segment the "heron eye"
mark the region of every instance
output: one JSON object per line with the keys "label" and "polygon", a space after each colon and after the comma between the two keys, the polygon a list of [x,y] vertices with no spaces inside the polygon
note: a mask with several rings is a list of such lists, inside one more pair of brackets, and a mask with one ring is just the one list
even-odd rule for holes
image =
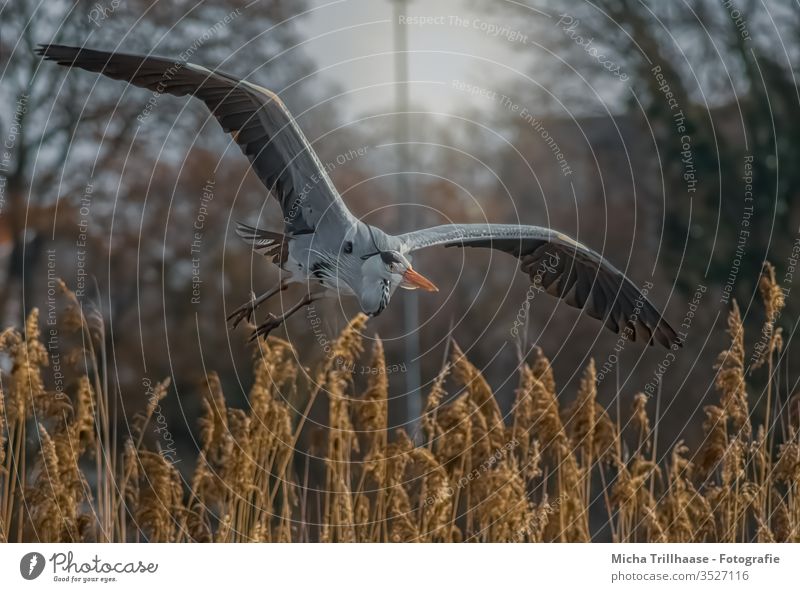
{"label": "heron eye", "polygon": [[345,254],[351,254],[353,250],[353,245],[351,241],[346,241],[343,249]]}

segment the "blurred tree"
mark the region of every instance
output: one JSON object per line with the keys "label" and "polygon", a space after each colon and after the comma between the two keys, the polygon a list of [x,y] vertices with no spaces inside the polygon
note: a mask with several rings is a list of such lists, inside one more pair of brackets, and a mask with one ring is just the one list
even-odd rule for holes
{"label": "blurred tree", "polygon": [[[675,247],[664,250],[673,268],[681,268],[679,284],[689,290],[703,280],[722,285],[732,281],[734,294],[750,298],[764,258],[771,256],[785,257],[796,237],[800,215],[797,199],[800,170],[791,164],[800,156],[800,99],[795,81],[799,42],[800,15],[791,1],[780,1],[764,5],[751,0],[728,2],[701,0],[679,3],[631,0],[601,0],[593,3],[549,2],[539,5],[554,18],[543,28],[543,40],[583,77],[588,95],[612,82],[609,71],[598,63],[598,53],[613,61],[627,77],[626,84],[618,85],[618,97],[633,116],[642,109],[641,125],[653,130],[658,148],[665,183],[665,243]],[[553,79],[553,92],[576,86],[577,80],[574,71],[571,75]],[[746,184],[752,184],[752,201],[745,201]],[[685,259],[683,245],[694,255]],[[741,258],[741,266],[732,263]]]}
{"label": "blurred tree", "polygon": [[[227,309],[246,299],[251,284],[274,279],[269,273],[254,272],[249,251],[236,237],[228,241],[231,220],[252,218],[266,207],[266,224],[279,229],[282,219],[268,203],[266,190],[249,171],[248,163],[201,104],[168,96],[159,96],[87,73],[40,63],[34,52],[36,44],[52,42],[142,52],[185,59],[258,80],[279,92],[294,112],[301,112],[317,102],[322,91],[296,83],[311,73],[311,62],[299,47],[295,17],[305,9],[305,2],[162,2],[135,0],[116,2],[10,0],[0,6],[0,102],[0,156],[5,143],[8,155],[0,165],[0,236],[10,247],[0,266],[0,303],[7,322],[19,323],[24,308],[47,306],[50,276],[61,276],[72,289],[83,281],[87,298],[100,306],[108,321],[107,339],[114,372],[112,382],[128,398],[141,391],[142,376],[158,379],[171,374],[176,391],[197,393],[206,369],[199,363],[204,351],[221,352],[213,366],[228,384],[238,386],[236,361],[251,375],[243,338],[233,345],[230,358],[221,354],[229,349],[222,304],[228,295]],[[198,220],[202,221],[202,299],[193,307],[193,244]],[[318,126],[308,134],[314,140],[333,119],[333,110],[324,106]],[[173,397],[164,407],[168,415],[176,403]]]}

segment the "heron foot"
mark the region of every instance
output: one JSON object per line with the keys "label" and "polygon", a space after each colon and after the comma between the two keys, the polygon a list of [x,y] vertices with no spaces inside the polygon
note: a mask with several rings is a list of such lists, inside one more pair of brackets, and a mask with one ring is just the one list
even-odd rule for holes
{"label": "heron foot", "polygon": [[266,321],[257,327],[253,332],[248,342],[256,341],[260,337],[267,337],[271,331],[282,325],[287,319],[298,311],[312,302],[318,296],[309,294],[302,300],[296,304],[281,316],[277,316],[271,313],[268,314]]}
{"label": "heron foot", "polygon": [[235,310],[226,319],[230,324],[230,328],[235,329],[242,321],[246,320],[251,324],[254,320],[256,304],[255,306],[255,299],[252,299]]}
{"label": "heron foot", "polygon": [[288,287],[288,283],[282,281],[278,286],[258,297],[255,296],[255,293],[251,292],[250,300],[235,310],[227,317],[227,321],[231,323],[231,329],[235,329],[242,321],[246,320],[250,323],[254,322],[255,318],[255,310],[263,303]]}
{"label": "heron foot", "polygon": [[282,325],[286,319],[283,315],[278,317],[271,313],[267,314],[267,320],[254,329],[252,334],[250,335],[249,344],[261,337],[266,338],[270,333]]}

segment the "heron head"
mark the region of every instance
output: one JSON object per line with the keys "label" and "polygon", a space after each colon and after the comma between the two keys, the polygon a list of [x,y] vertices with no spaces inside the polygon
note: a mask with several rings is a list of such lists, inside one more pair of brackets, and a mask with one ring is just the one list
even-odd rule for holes
{"label": "heron head", "polygon": [[438,291],[437,287],[426,278],[414,270],[408,258],[400,252],[396,250],[378,248],[370,228],[370,233],[376,250],[362,256],[362,286],[361,295],[362,307],[365,311],[375,315],[379,314],[387,304],[396,288],[401,287],[405,289],[422,289],[433,292]]}
{"label": "heron head", "polygon": [[439,289],[429,280],[414,270],[408,258],[398,251],[390,250],[383,250],[367,258],[362,266],[365,278],[376,279],[388,281],[389,285],[392,289],[399,287],[412,290],[420,288],[427,291],[435,292]]}
{"label": "heron head", "polygon": [[426,278],[414,270],[409,259],[397,250],[387,249],[381,249],[378,245],[372,227],[366,225],[375,251],[366,254],[361,257],[364,262],[362,269],[364,276],[376,276],[382,280],[388,280],[393,291],[398,286],[411,290],[421,288],[427,291],[435,292],[439,289]]}

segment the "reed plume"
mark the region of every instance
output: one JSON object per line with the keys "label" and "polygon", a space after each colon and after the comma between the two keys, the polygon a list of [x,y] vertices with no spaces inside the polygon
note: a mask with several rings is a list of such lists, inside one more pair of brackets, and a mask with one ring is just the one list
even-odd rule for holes
{"label": "reed plume", "polygon": [[[740,311],[734,301],[727,319],[729,344],[716,360],[716,403],[705,405],[701,444],[693,448],[679,440],[662,461],[656,453],[658,423],[652,419],[651,402],[644,393],[632,396],[627,417],[618,417],[602,404],[608,387],[599,388],[593,360],[586,365],[576,394],[559,392],[549,360],[539,349],[521,365],[513,403],[506,414],[482,373],[455,343],[429,389],[419,433],[391,429],[389,373],[382,341],[375,337],[367,365],[363,365],[366,316],[355,316],[333,343],[331,353],[309,374],[291,344],[275,337],[259,340],[253,356],[253,384],[243,408],[232,408],[218,376],[211,371],[204,380],[195,454],[174,459],[152,436],[153,421],[170,428],[160,409],[170,392],[169,379],[156,384],[126,438],[121,438],[113,422],[102,316],[81,308],[74,294],[61,285],[66,306],[61,329],[78,333],[81,344],[71,355],[82,361],[64,388],[51,388],[48,350],[41,341],[39,312],[32,310],[22,330],[8,329],[0,334],[0,354],[5,361],[0,382],[0,541],[266,541],[438,542],[443,541],[590,541],[603,537],[620,542],[800,541],[800,414],[795,395],[778,406],[776,377],[781,366],[782,333],[778,324],[785,301],[768,264],[759,283],[767,320],[748,360]],[[761,368],[767,369],[765,396],[755,398],[747,379]],[[318,399],[323,427],[304,425]]]}

